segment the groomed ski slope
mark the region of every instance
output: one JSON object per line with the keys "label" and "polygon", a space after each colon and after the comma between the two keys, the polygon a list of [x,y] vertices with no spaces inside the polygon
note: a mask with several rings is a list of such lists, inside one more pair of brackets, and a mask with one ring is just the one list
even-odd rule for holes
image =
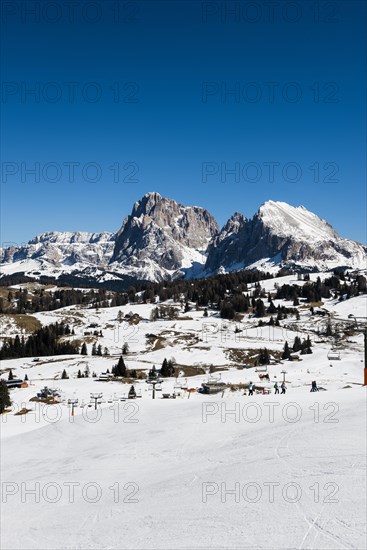
{"label": "groomed ski slope", "polygon": [[[57,421],[38,424],[28,415],[26,433],[4,437],[2,455],[2,548],[7,549],[120,549],[245,549],[312,549],[365,548],[365,480],[366,388],[360,386],[352,389],[338,389],[311,394],[304,388],[295,389],[287,395],[226,398],[193,395],[192,399],[154,400],[143,399],[102,408],[97,419],[93,410]],[[25,491],[36,487],[39,482],[39,502]],[[74,502],[69,501],[72,482],[78,483],[74,488]],[[17,484],[6,486],[9,493],[4,503],[4,482]],[[237,495],[225,491],[237,489]]]}

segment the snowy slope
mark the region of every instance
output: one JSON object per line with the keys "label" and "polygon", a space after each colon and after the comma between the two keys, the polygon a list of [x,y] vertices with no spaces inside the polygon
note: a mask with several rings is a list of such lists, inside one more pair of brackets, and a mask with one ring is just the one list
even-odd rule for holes
{"label": "snowy slope", "polygon": [[[8,549],[158,549],[269,550],[348,549],[365,550],[365,504],[366,389],[363,385],[363,333],[356,333],[342,343],[340,361],[327,359],[334,339],[319,336],[317,328],[326,321],[300,306],[300,320],[284,319],[281,327],[257,326],[258,320],[244,316],[241,334],[234,333],[239,324],[221,320],[213,310],[204,320],[202,311],[191,311],[173,321],[149,321],[154,304],[131,304],[115,308],[89,309],[73,306],[34,315],[44,325],[65,319],[75,330],[75,338],[82,339],[87,326],[96,322],[104,335],[96,340],[115,356],[66,356],[3,360],[1,368],[23,378],[27,372],[30,387],[12,390],[13,410],[1,418],[2,516],[1,547]],[[197,388],[208,379],[208,374],[163,379],[162,392],[177,392],[177,399],[154,399],[144,379],[133,383],[141,399],[125,402],[131,383],[99,382],[92,378],[76,379],[76,372],[88,363],[91,372],[101,373],[114,364],[124,342],[128,342],[130,350],[125,360],[128,367],[146,371],[166,358],[175,357],[180,371],[189,366],[218,366],[222,380],[230,385],[254,383],[269,390],[286,375],[287,395],[243,395],[243,388],[211,396],[185,392],[184,387]],[[286,339],[291,343],[295,336],[311,336],[313,353],[293,362],[284,361],[269,366],[270,382],[261,382],[255,368],[239,369],[241,362],[231,360],[228,352],[257,350],[265,346],[273,352],[282,350]],[[366,294],[338,303],[330,298],[324,305],[336,319],[347,319],[350,312],[360,317],[366,309]],[[59,389],[64,402],[49,406],[29,401],[45,385]],[[276,284],[304,284],[291,276],[261,282],[267,292],[273,292]],[[134,326],[117,321],[118,312],[139,314],[140,322]],[[103,392],[102,402],[96,413],[88,405],[91,392]],[[312,395],[308,390],[313,379],[325,390]],[[66,400],[78,398],[74,418]],[[32,411],[23,417],[13,414],[24,406]],[[63,368],[70,376],[69,380],[59,380]],[[93,339],[88,340],[89,353]],[[39,501],[30,492],[33,488]]]}
{"label": "snowy slope", "polygon": [[[232,398],[220,400],[216,397],[185,400],[140,400],[136,409],[103,408],[98,421],[90,421],[78,414],[71,423],[67,418],[7,439],[2,453],[3,483],[11,493],[2,504],[2,547],[10,549],[56,549],[194,549],[266,549],[270,547],[281,549],[363,549],[365,542],[365,389],[339,390],[317,395],[296,391],[284,398],[257,396],[248,400]],[[39,488],[39,502],[25,490]],[[270,402],[275,406],[274,420],[270,421]],[[233,412],[237,406],[241,413],[237,422]],[[320,416],[316,416],[315,401],[319,406]],[[203,423],[203,410],[208,413]],[[260,419],[253,423],[254,414]],[[294,423],[297,414],[302,417]],[[251,409],[244,409],[251,402]]]}
{"label": "snowy slope", "polygon": [[284,202],[268,201],[259,208],[258,216],[269,229],[272,233],[280,237],[292,237],[298,240],[304,240],[316,242],[338,238],[336,231],[326,222],[302,206],[294,207]]}

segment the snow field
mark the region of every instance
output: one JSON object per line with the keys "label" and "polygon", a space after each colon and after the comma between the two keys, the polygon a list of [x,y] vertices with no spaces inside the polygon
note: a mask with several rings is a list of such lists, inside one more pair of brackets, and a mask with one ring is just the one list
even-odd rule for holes
{"label": "snow field", "polygon": [[[35,315],[44,325],[65,319],[75,331],[75,339],[83,339],[90,323],[97,323],[104,335],[95,341],[115,356],[68,356],[15,359],[2,361],[2,370],[11,368],[15,377],[29,376],[30,387],[12,390],[13,410],[1,417],[2,461],[1,544],[4,549],[178,549],[240,550],[245,549],[365,549],[366,469],[366,389],[363,385],[363,335],[356,333],[344,343],[339,362],[327,357],[334,340],[319,337],[315,328],[326,320],[302,311],[298,325],[289,319],[286,327],[255,327],[258,321],[244,318],[244,333],[234,334],[235,323],[223,321],[209,310],[209,317],[204,319],[202,310],[179,314],[187,319],[149,321],[153,305],[132,305],[96,310],[71,307]],[[76,379],[78,369],[84,370],[85,362],[98,374],[115,364],[124,343],[129,343],[129,354],[124,357],[128,369],[147,370],[154,364],[159,369],[164,358],[174,357],[181,368],[194,365],[215,365],[222,380],[230,385],[253,383],[272,390],[275,381],[282,382],[285,369],[287,395],[243,395],[243,388],[209,396],[182,390],[178,387],[199,388],[209,375],[163,379],[162,393],[181,393],[176,399],[153,399],[145,380],[133,382],[141,399],[123,401],[131,385],[117,381],[99,382],[92,378]],[[302,360],[269,365],[270,382],[260,382],[255,368],[239,369],[228,359],[230,350],[255,352],[262,346],[279,353],[286,338],[291,346],[296,335],[303,338],[310,334],[314,354],[301,356]],[[344,302],[326,301],[325,306],[337,319],[347,319],[350,313],[362,317],[366,307],[365,295]],[[64,403],[49,405],[29,401],[45,385],[59,389]],[[117,322],[117,311],[138,313],[142,320],[136,326]],[[96,411],[87,405],[93,392],[103,392],[102,402]],[[325,391],[309,393],[312,379]],[[73,417],[67,399],[79,399]],[[27,415],[14,416],[23,406],[31,410]],[[71,376],[68,380],[59,380],[63,369]],[[157,335],[149,344],[145,334]]]}
{"label": "snow field", "polygon": [[334,390],[314,395],[299,389],[286,396],[261,396],[227,399],[210,396],[186,400],[142,400],[124,404],[134,407],[117,418],[115,410],[104,408],[97,422],[89,422],[81,415],[54,423],[7,438],[3,459],[2,543],[4,548],[95,548],[180,548],[269,548],[269,540],[274,548],[364,548],[365,470],[365,387],[354,390]]}

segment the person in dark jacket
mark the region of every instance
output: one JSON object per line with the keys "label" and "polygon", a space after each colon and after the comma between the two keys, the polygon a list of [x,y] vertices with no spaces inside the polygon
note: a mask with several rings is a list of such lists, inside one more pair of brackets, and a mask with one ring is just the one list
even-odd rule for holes
{"label": "person in dark jacket", "polygon": [[281,394],[285,394],[286,393],[286,389],[287,389],[285,384],[286,383],[282,382],[281,387]]}
{"label": "person in dark jacket", "polygon": [[253,394],[254,387],[252,382],[250,382],[248,387],[249,391],[249,396],[252,396]]}
{"label": "person in dark jacket", "polygon": [[279,387],[277,382],[275,382],[274,386],[275,394],[279,394]]}

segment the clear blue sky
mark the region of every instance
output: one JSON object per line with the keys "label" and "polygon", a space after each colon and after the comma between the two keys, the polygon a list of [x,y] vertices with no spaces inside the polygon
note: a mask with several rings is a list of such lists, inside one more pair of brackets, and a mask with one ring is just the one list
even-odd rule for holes
{"label": "clear blue sky", "polygon": [[[362,1],[333,2],[295,1],[287,12],[287,2],[274,3],[272,15],[268,2],[178,1],[80,2],[71,15],[62,1],[40,3],[29,0],[25,5],[59,5],[34,15],[26,12],[21,2],[14,3],[3,16],[2,35],[2,215],[1,243],[23,243],[42,231],[116,231],[136,200],[149,191],[156,191],[181,203],[206,206],[221,226],[236,210],[250,216],[268,199],[285,201],[295,205],[303,205],[329,221],[342,236],[366,242],[366,195],[365,152],[366,130],[365,93],[365,31],[366,3]],[[39,162],[39,176],[25,172]],[[224,171],[239,168],[239,179]],[[269,177],[269,162],[274,164],[274,178]],[[39,98],[26,92],[39,87]],[[112,8],[120,4],[119,20]],[[238,96],[224,94],[236,87]],[[120,175],[108,167],[120,165]],[[72,182],[70,163],[76,163]],[[96,92],[102,96],[93,103]],[[269,95],[273,85],[274,97]]]}

